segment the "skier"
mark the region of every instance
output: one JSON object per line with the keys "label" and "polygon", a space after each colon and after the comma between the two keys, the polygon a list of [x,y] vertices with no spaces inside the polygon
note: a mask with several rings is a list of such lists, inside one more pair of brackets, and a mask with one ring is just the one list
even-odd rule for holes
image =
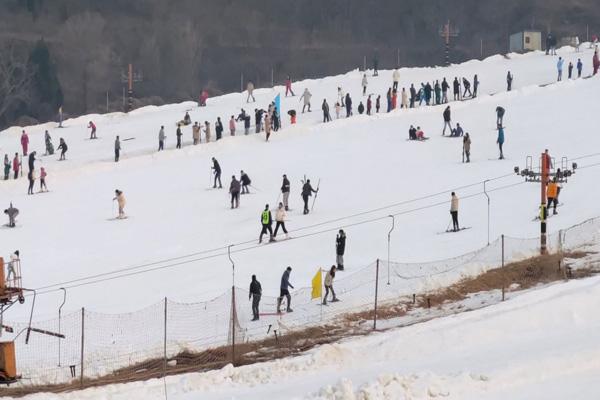
{"label": "skier", "polygon": [[177,149],[181,149],[181,139],[182,135],[181,126],[180,124],[177,125],[176,136],[177,140],[176,147]]}
{"label": "skier", "polygon": [[360,115],[362,115],[365,109],[363,104],[362,101],[359,104],[359,105],[357,109]]}
{"label": "skier", "polygon": [[295,96],[295,95],[292,89],[292,81],[289,75],[288,75],[285,81],[286,92],[285,95],[287,97],[289,92],[290,94],[291,92],[291,96]]}
{"label": "skier", "polygon": [[339,300],[336,296],[335,292],[333,288],[333,281],[335,277],[336,267],[335,265],[332,265],[330,269],[327,273],[325,277],[324,283],[325,291],[325,295],[323,299],[323,305],[327,305],[327,297],[329,296],[329,292],[331,292],[332,296],[332,302],[338,302]]}
{"label": "skier", "polygon": [[23,154],[23,156],[27,156],[28,154],[28,148],[29,140],[28,136],[25,131],[25,130],[22,131],[21,140],[20,138]]}
{"label": "skier", "polygon": [[11,163],[9,158],[7,154],[5,154],[4,161],[4,180],[8,180],[9,178],[10,171],[11,167]]}
{"label": "skier", "polygon": [[504,159],[503,154],[503,144],[505,139],[504,134],[504,128],[501,126],[498,127],[498,132],[497,143],[499,147],[500,156],[499,157],[500,160]]}
{"label": "skier", "polygon": [[117,162],[119,161],[121,146],[119,136],[116,136],[116,137],[114,145],[115,158],[115,162]]}
{"label": "skier", "polygon": [[345,100],[346,114],[347,114],[346,116],[347,118],[351,116],[352,114],[352,101],[349,93],[347,93],[346,96]]}
{"label": "skier", "polygon": [[229,121],[230,136],[235,136],[235,132],[236,128],[235,119],[233,115],[232,115]]}
{"label": "skier", "polygon": [[262,239],[264,234],[269,233],[269,242],[275,242],[273,235],[272,226],[272,215],[269,209],[269,205],[266,203],[265,208],[261,214],[261,220],[262,228],[261,233],[259,237],[259,244],[262,243]]}
{"label": "skier", "polygon": [[397,90],[398,88],[399,81],[400,77],[400,72],[399,74],[398,68],[395,68],[392,75],[393,81],[393,90]]}
{"label": "skier", "polygon": [[470,163],[470,153],[471,141],[468,131],[463,138],[463,162],[465,162],[465,155],[466,157],[466,163]]}
{"label": "skier", "polygon": [[46,171],[44,167],[41,167],[40,170],[40,192],[48,191],[47,188],[46,184],[45,179],[47,175]]}
{"label": "skier", "polygon": [[344,231],[340,229],[336,238],[336,261],[338,270],[343,271],[344,269],[344,257],[346,241],[346,235]]}
{"label": "skier", "polygon": [[479,75],[475,74],[473,80],[473,98],[476,98],[477,96],[479,83],[478,76]]}
{"label": "skier", "polygon": [[444,76],[441,86],[442,90],[442,102],[443,104],[448,103],[448,99],[447,94],[449,87],[449,85]]}
{"label": "skier", "polygon": [[287,239],[289,238],[288,232],[285,225],[285,220],[287,216],[283,203],[279,202],[278,208],[276,212],[276,227],[273,236],[273,238],[275,238],[280,227],[281,227],[286,236],[286,240]]}
{"label": "skier", "polygon": [[368,82],[366,72],[363,76],[361,84],[362,84],[363,92],[363,96],[367,95],[366,94],[366,93]]}
{"label": "skier", "polygon": [[91,139],[97,139],[96,132],[96,125],[92,122],[94,121],[89,121],[88,128],[91,129],[90,138]]}
{"label": "skier", "polygon": [[330,122],[331,120],[329,109],[329,106],[326,100],[327,99],[324,99],[322,104],[323,118],[323,122]]}
{"label": "skier", "polygon": [[579,57],[577,64],[577,66],[578,78],[582,78],[581,77],[583,66],[583,64],[580,58]]}
{"label": "skier", "polygon": [[458,122],[455,129],[452,129],[451,135],[449,136],[458,137],[463,136],[464,132],[462,128]]}
{"label": "skier", "polygon": [[233,174],[232,179],[232,180],[230,184],[229,192],[231,196],[231,209],[240,207],[239,206],[240,190],[240,181],[237,180]]}
{"label": "skier", "polygon": [[249,300],[252,299],[252,307],[253,317],[252,321],[259,320],[259,305],[262,293],[262,288],[260,282],[257,280],[256,275],[252,275],[252,279],[249,290]]}
{"label": "skier", "polygon": [[35,169],[36,153],[34,150],[33,152],[29,154],[28,161],[29,172]]}
{"label": "skier", "polygon": [[507,81],[507,91],[511,91],[512,88],[513,76],[510,71],[508,71],[506,79]]}
{"label": "skier", "polygon": [[448,127],[450,131],[450,133],[452,133],[451,120],[451,113],[450,106],[447,106],[443,113],[444,124],[442,136],[443,135],[444,137],[445,133],[446,127]]}
{"label": "skier", "polygon": [[469,81],[464,77],[461,79],[463,80],[463,84],[464,92],[462,97],[465,98],[468,91],[469,96],[472,97],[473,97],[473,95],[471,91],[471,85]]}
{"label": "skier", "polygon": [[46,129],[45,134],[45,143],[46,151],[45,155],[53,155],[54,153],[54,147],[51,140],[51,137],[48,131]]}
{"label": "skier", "polygon": [[557,72],[558,74],[557,81],[562,81],[562,76],[564,60],[562,58],[560,56],[557,62]]}
{"label": "skier", "polygon": [[214,171],[214,182],[213,189],[217,187],[217,181],[218,179],[220,189],[222,188],[221,179],[221,168],[217,160],[213,157],[212,156],[213,165],[214,166],[210,168]]}
{"label": "skier", "polygon": [[9,220],[8,227],[15,227],[16,225],[16,218],[19,214],[19,210],[13,206],[12,202],[11,201],[9,208],[4,210],[4,214],[8,215]]}
{"label": "skier", "polygon": [[18,153],[15,153],[15,156],[12,163],[13,164],[14,178],[15,180],[18,179],[19,172],[21,165],[19,158]]}
{"label": "skier", "polygon": [[57,148],[57,150],[61,150],[61,152],[59,160],[65,160],[65,155],[68,149],[68,147],[66,143],[63,138],[60,138],[59,141],[59,145]]}
{"label": "skier", "polygon": [[253,95],[254,87],[254,85],[252,81],[249,81],[247,84],[247,90],[248,94],[247,99],[247,103],[251,102],[250,101],[250,99],[251,97],[254,103],[256,101]]}
{"label": "skier", "polygon": [[404,87],[403,86],[401,93],[401,108],[405,108],[404,109],[408,108],[408,95]]}
{"label": "skier", "polygon": [[242,194],[248,194],[249,192],[248,186],[252,185],[251,184],[251,180],[247,174],[242,170],[241,171],[241,176],[240,181],[242,185],[241,195]]}
{"label": "skier", "polygon": [[451,202],[450,213],[452,217],[453,231],[456,232],[460,230],[459,226],[458,217],[458,212],[459,200],[455,193],[456,192],[452,192],[451,197]]}
{"label": "skier", "polygon": [[216,122],[215,123],[216,141],[220,140],[222,137],[223,130],[224,130],[222,122],[220,118],[221,117],[218,117]]}
{"label": "skier", "polygon": [[414,108],[417,94],[415,89],[414,84],[411,84],[410,91],[410,108]]}
{"label": "skier", "polygon": [[197,120],[192,127],[193,139],[193,145],[197,145],[200,141],[200,125],[199,127]]}
{"label": "skier", "polygon": [[318,188],[317,190],[313,189],[310,183],[310,179],[309,179],[304,183],[303,187],[302,192],[301,194],[304,202],[304,209],[303,214],[306,214],[305,215],[309,213],[308,201],[310,196],[312,196],[312,193],[318,193]]}
{"label": "skier", "polygon": [[548,208],[552,207],[553,205],[553,215],[556,215],[557,213],[556,209],[558,201],[558,187],[556,182],[556,178],[553,178],[553,180],[547,183],[547,192]]}
{"label": "skier", "polygon": [[313,95],[309,92],[308,88],[305,88],[305,89],[299,100],[300,101],[304,100],[302,111],[303,114],[305,112],[305,108],[308,107],[308,112],[311,112],[311,105],[310,100],[312,96]]}
{"label": "skier", "polygon": [[210,123],[207,121],[206,120],[204,124],[205,126],[204,131],[206,139],[206,143],[209,143],[211,140],[211,132]]}
{"label": "skier", "polygon": [[369,95],[367,99],[366,111],[367,115],[371,115],[372,105],[371,95]]}
{"label": "skier", "polygon": [[505,113],[505,109],[503,107],[499,106],[498,105],[496,109],[497,119],[497,128],[502,127],[503,123],[503,117]]}
{"label": "skier", "polygon": [[286,312],[294,312],[291,308],[291,296],[289,292],[290,286],[293,290],[294,287],[289,281],[290,274],[292,269],[289,265],[284,272],[281,279],[280,290],[280,295],[277,301],[277,314],[281,313],[280,309],[283,298],[285,295],[287,302],[287,307]]}
{"label": "skier", "polygon": [[161,126],[158,136],[158,150],[159,152],[163,150],[164,150],[164,142],[166,137],[165,134],[164,130],[164,126]]}
{"label": "skier", "polygon": [[28,195],[32,195],[34,194],[33,187],[34,189],[35,179],[35,170],[31,169],[30,169],[27,176],[29,181],[28,194]]}
{"label": "skier", "polygon": [[379,113],[380,107],[380,95],[378,95],[376,99],[376,113]]}
{"label": "skier", "polygon": [[568,67],[568,78],[569,80],[572,79],[572,74],[574,66],[573,66],[572,62],[569,62]]}
{"label": "skier", "polygon": [[456,76],[453,82],[453,95],[454,95],[453,99],[456,101],[461,99],[460,96],[460,84],[457,77]]}
{"label": "skier", "polygon": [[125,218],[124,209],[124,208],[126,204],[126,200],[122,191],[117,189],[115,191],[115,196],[112,201],[117,201],[118,205],[118,214],[119,212],[117,219],[121,219]]}
{"label": "skier", "polygon": [[290,183],[286,175],[287,174],[283,174],[283,180],[281,188],[282,195],[283,199],[283,203],[285,208],[285,211],[289,211],[288,203],[290,191]]}

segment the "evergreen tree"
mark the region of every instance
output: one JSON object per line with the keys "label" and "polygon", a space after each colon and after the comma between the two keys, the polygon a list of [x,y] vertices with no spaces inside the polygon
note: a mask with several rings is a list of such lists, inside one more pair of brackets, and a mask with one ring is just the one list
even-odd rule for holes
{"label": "evergreen tree", "polygon": [[63,94],[59,80],[58,80],[56,68],[51,59],[49,48],[43,39],[40,39],[30,53],[29,62],[30,67],[34,72],[32,91],[32,102],[30,105],[30,111],[38,117],[44,117],[48,118],[54,115],[59,107],[63,104]]}

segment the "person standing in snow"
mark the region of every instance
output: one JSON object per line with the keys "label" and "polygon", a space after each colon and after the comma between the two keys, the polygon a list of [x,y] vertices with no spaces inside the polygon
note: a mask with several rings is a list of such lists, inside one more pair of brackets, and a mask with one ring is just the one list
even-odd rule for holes
{"label": "person standing in snow", "polygon": [[8,180],[9,178],[10,171],[11,167],[11,163],[9,158],[7,154],[5,154],[4,161],[4,180]]}
{"label": "person standing in snow", "polygon": [[333,281],[335,277],[336,267],[335,265],[332,265],[330,269],[327,273],[325,277],[324,283],[325,291],[325,295],[323,299],[323,305],[327,305],[327,299],[329,295],[330,291],[332,295],[332,302],[338,302],[339,300],[336,296],[335,292],[333,288]]}
{"label": "person standing in snow", "polygon": [[118,219],[122,219],[125,218],[124,209],[124,208],[126,204],[126,200],[122,191],[117,189],[115,191],[115,196],[112,201],[117,201],[118,205]]}
{"label": "person standing in snow", "polygon": [[65,160],[65,155],[68,149],[68,147],[64,139],[60,137],[59,141],[59,145],[57,148],[57,150],[61,150],[61,152],[59,160]]}
{"label": "person standing in snow", "polygon": [[247,90],[248,94],[247,99],[247,103],[251,102],[250,101],[250,99],[251,97],[253,102],[255,102],[256,101],[253,95],[254,87],[254,85],[252,81],[249,81],[247,84]]}
{"label": "person standing in snow", "polygon": [[236,125],[234,116],[232,115],[229,122],[230,136],[235,136]]}
{"label": "person standing in snow", "polygon": [[222,139],[222,135],[224,128],[221,120],[219,116],[216,121],[215,124],[216,139],[217,141],[221,139]]}
{"label": "person standing in snow", "polygon": [[393,81],[393,90],[397,90],[398,88],[399,81],[400,77],[400,74],[398,68],[395,68],[392,75]]}
{"label": "person standing in snow", "polygon": [[345,95],[341,87],[338,87],[338,95],[339,101],[342,107],[345,107],[344,100],[345,102]]}
{"label": "person standing in snow", "polygon": [[23,156],[27,156],[28,154],[28,150],[29,138],[25,130],[22,130],[22,133],[20,141],[21,143],[23,154]]}
{"label": "person standing in snow", "polygon": [[247,174],[242,170],[241,171],[241,176],[240,181],[242,185],[241,195],[242,194],[249,194],[249,191],[248,186],[252,185],[251,184],[251,180]]}
{"label": "person standing in snow", "polygon": [[34,169],[30,169],[27,176],[29,181],[28,194],[29,195],[33,195],[34,193],[33,189],[34,187],[36,177],[35,175],[35,171]]}
{"label": "person standing in snow", "polygon": [[289,92],[290,94],[291,92],[291,96],[295,96],[295,95],[292,89],[292,81],[290,76],[288,75],[285,81],[286,92],[285,95],[287,97]]}
{"label": "person standing in snow", "polygon": [[434,85],[434,89],[435,103],[433,104],[437,105],[441,104],[441,87],[438,80],[437,79]]}
{"label": "person standing in snow", "polygon": [[367,95],[366,94],[366,93],[368,82],[366,72],[363,76],[361,84],[362,86],[363,92],[363,96]]}
{"label": "person standing in snow", "polygon": [[471,140],[468,132],[464,134],[463,141],[463,162],[465,162],[465,156],[466,158],[466,163],[470,163],[470,154]]}
{"label": "person standing in snow", "polygon": [[280,227],[281,227],[287,239],[289,238],[287,228],[286,230],[285,224],[285,220],[287,217],[286,211],[285,211],[283,203],[279,202],[278,208],[276,212],[276,225],[275,230],[272,238],[276,238],[276,236]]}
{"label": "person standing in snow", "polygon": [[28,163],[29,171],[31,171],[35,169],[35,161],[37,160],[35,157],[37,153],[34,151],[28,155]]}
{"label": "person standing in snow", "polygon": [[452,217],[453,231],[456,232],[460,230],[459,226],[458,217],[459,200],[455,193],[456,192],[452,192],[451,197],[451,202],[450,213]]}
{"label": "person standing in snow", "polygon": [[230,184],[229,192],[231,196],[231,209],[237,208],[239,207],[240,191],[240,180],[239,182],[233,174],[232,179],[232,180]]}
{"label": "person standing in snow", "polygon": [[316,193],[319,191],[314,189],[313,189],[310,183],[310,179],[309,179],[304,183],[303,187],[302,192],[301,194],[304,202],[304,209],[303,214],[306,214],[305,215],[309,213],[309,209],[308,205],[309,197],[312,196],[312,193]]}
{"label": "person standing in snow", "polygon": [[331,120],[331,118],[329,110],[329,106],[326,100],[327,99],[324,99],[322,104],[323,118],[323,122],[330,122]]}
{"label": "person standing in snow", "polygon": [[222,188],[221,179],[221,168],[216,158],[212,157],[213,165],[211,168],[213,170],[214,176],[214,182],[213,189],[217,187],[217,182],[218,180],[220,190]]}
{"label": "person standing in snow", "polygon": [[569,80],[572,79],[572,74],[574,66],[573,66],[572,62],[569,62],[568,67],[568,78]]}
{"label": "person standing in snow", "polygon": [[265,110],[261,109],[255,109],[255,133],[260,133],[261,131],[262,125],[263,115],[265,112]]}
{"label": "person standing in snow", "polygon": [[512,88],[513,76],[510,71],[508,71],[506,79],[507,83],[507,91],[511,91]]}
{"label": "person standing in snow", "polygon": [[282,195],[283,199],[283,203],[285,208],[285,211],[289,211],[288,200],[289,200],[290,188],[290,183],[288,179],[286,174],[283,174],[283,180],[281,188]]}
{"label": "person standing in snow", "polygon": [[46,180],[47,173],[44,167],[41,167],[40,170],[40,192],[47,192],[48,190],[47,188],[45,178]]}
{"label": "person standing in snow", "polygon": [[53,155],[54,153],[54,147],[52,143],[50,134],[49,133],[47,129],[45,132],[45,145],[46,151],[45,155]]}
{"label": "person standing in snow", "polygon": [[176,143],[176,147],[177,149],[181,149],[181,136],[182,138],[181,124],[179,124],[177,125],[176,136],[177,141]]}
{"label": "person standing in snow", "polygon": [[291,296],[289,292],[289,288],[295,288],[289,281],[290,276],[292,269],[289,265],[284,272],[281,279],[280,290],[280,295],[277,301],[277,314],[281,313],[280,308],[285,295],[287,302],[287,307],[286,312],[294,312],[291,308]]}
{"label": "person standing in snow", "polygon": [[206,139],[206,143],[209,143],[211,140],[211,131],[210,122],[206,121],[204,122],[205,126],[204,131]]}
{"label": "person standing in snow", "polygon": [[362,101],[359,104],[359,105],[357,109],[360,115],[362,115],[365,109],[363,104]]}
{"label": "person standing in snow", "polygon": [[453,93],[454,97],[453,98],[455,101],[460,100],[461,100],[460,95],[460,82],[459,82],[457,77],[456,76],[453,82]]}
{"label": "person standing in snow", "polygon": [[442,90],[442,102],[443,104],[448,103],[448,98],[447,93],[449,89],[449,85],[444,76],[441,86]]}
{"label": "person standing in snow", "polygon": [[13,206],[12,201],[9,206],[9,208],[4,210],[4,214],[8,215],[9,220],[8,227],[15,227],[16,225],[16,218],[19,214],[19,210]]}
{"label": "person standing in snow", "polygon": [[552,181],[548,182],[547,187],[547,191],[548,209],[553,206],[553,215],[557,214],[556,208],[557,208],[558,201],[557,196],[558,198],[558,187],[556,181],[556,176]]}
{"label": "person standing in snow", "polygon": [[581,78],[583,66],[583,64],[580,58],[579,58],[576,66],[578,74],[578,78]]}
{"label": "person standing in snow", "polygon": [[450,106],[447,106],[443,113],[444,124],[442,136],[443,135],[444,137],[445,133],[446,127],[448,127],[450,131],[450,133],[452,132],[451,119],[451,113]]}
{"label": "person standing in snow", "polygon": [[311,105],[310,100],[312,96],[313,95],[309,92],[308,88],[305,88],[304,91],[299,100],[300,101],[304,100],[302,111],[303,114],[305,112],[305,108],[308,107],[308,112],[311,112]]}
{"label": "person standing in snow", "polygon": [[388,90],[386,94],[387,106],[387,112],[389,113],[392,109],[392,89],[390,88],[388,88]]}
{"label": "person standing in snow", "polygon": [[269,209],[269,205],[266,203],[265,208],[261,214],[261,221],[262,229],[259,238],[259,244],[262,243],[263,237],[264,234],[269,233],[269,242],[274,242],[272,226],[272,215]]}
{"label": "person standing in snow", "polygon": [[352,114],[352,100],[349,93],[346,94],[345,103],[346,111],[347,115],[346,116],[347,118],[351,116]]}
{"label": "person standing in snow", "polygon": [[379,113],[380,108],[381,104],[380,105],[381,101],[380,96],[379,94],[376,99],[376,113]]}
{"label": "person standing in snow", "polygon": [[15,157],[13,159],[12,166],[13,164],[14,178],[15,180],[18,179],[19,175],[19,171],[21,166],[21,162],[20,162],[18,153],[15,153]]}
{"label": "person standing in snow", "polygon": [[503,123],[503,118],[505,113],[505,109],[503,107],[499,106],[498,105],[496,109],[497,119],[497,126],[498,128],[502,127]]}
{"label": "person standing in snow", "polygon": [[425,98],[425,102],[428,107],[431,103],[433,89],[430,83],[428,81],[424,87]]}
{"label": "person standing in snow", "polygon": [[593,66],[593,75],[596,75],[600,67],[600,59],[598,54],[598,50],[597,49],[594,53],[592,62]]}
{"label": "person standing in snow", "polygon": [[404,87],[403,86],[401,93],[401,108],[405,108],[404,109],[408,108],[408,95]]}
{"label": "person standing in snow", "polygon": [[479,84],[480,83],[477,74],[475,74],[473,80],[473,98],[476,98],[477,96]]}
{"label": "person standing in snow", "polygon": [[259,320],[259,304],[261,299],[262,293],[262,288],[260,282],[257,280],[256,275],[252,275],[252,280],[250,284],[249,293],[249,300],[252,299],[252,307],[253,317],[252,321]]}
{"label": "person standing in snow", "polygon": [[504,132],[504,128],[500,126],[498,128],[498,132],[497,143],[499,147],[499,151],[500,155],[499,158],[500,160],[504,159],[503,154],[503,144],[505,140]]}
{"label": "person standing in snow", "polygon": [[166,137],[165,135],[164,126],[161,126],[158,136],[158,143],[159,141],[158,151],[160,151],[164,150],[164,142]]}
{"label": "person standing in snow", "polygon": [[97,139],[96,132],[96,127],[93,121],[89,121],[88,128],[91,129],[90,138],[91,139]]}
{"label": "person standing in snow", "polygon": [[116,136],[115,142],[114,144],[115,162],[117,162],[119,161],[121,146],[119,136]]}
{"label": "person standing in snow", "polygon": [[337,269],[343,271],[344,269],[344,257],[346,242],[346,235],[344,231],[340,229],[336,238],[336,257]]}
{"label": "person standing in snow", "polygon": [[201,127],[199,126],[197,120],[192,127],[193,139],[193,145],[197,145],[200,141],[200,131]]}
{"label": "person standing in snow", "polygon": [[557,62],[557,72],[558,74],[557,81],[562,81],[562,76],[564,60],[562,58],[560,56]]}
{"label": "person standing in snow", "polygon": [[395,90],[392,91],[391,102],[391,106],[392,110],[395,110],[397,107],[397,91]]}
{"label": "person standing in snow", "polygon": [[371,115],[372,105],[371,95],[369,95],[367,99],[366,111],[367,115]]}
{"label": "person standing in snow", "polygon": [[335,106],[336,118],[337,119],[341,118],[340,117],[341,110],[341,106],[339,102],[336,102]]}
{"label": "person standing in snow", "polygon": [[271,114],[267,113],[265,116],[264,127],[265,129],[266,141],[268,141],[271,133],[271,124],[272,126]]}

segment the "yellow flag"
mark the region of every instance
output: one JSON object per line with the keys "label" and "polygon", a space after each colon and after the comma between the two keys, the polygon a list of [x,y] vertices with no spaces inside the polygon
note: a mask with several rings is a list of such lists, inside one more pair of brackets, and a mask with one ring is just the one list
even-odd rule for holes
{"label": "yellow flag", "polygon": [[319,300],[322,296],[322,273],[320,267],[312,280],[312,290],[311,299],[319,298]]}

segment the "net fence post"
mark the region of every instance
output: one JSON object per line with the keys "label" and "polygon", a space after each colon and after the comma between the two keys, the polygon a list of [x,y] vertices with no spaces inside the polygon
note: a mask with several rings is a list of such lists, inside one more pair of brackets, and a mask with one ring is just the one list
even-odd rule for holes
{"label": "net fence post", "polygon": [[505,280],[504,282],[505,274],[504,268],[505,258],[505,241],[504,234],[502,234],[501,237],[501,265],[503,273],[502,294],[502,301],[506,300],[505,299]]}
{"label": "net fence post", "polygon": [[80,366],[80,385],[83,386],[84,374],[84,360],[85,338],[85,308],[82,307],[81,312],[81,343]]}
{"label": "net fence post", "polygon": [[232,306],[231,313],[231,328],[232,326],[231,332],[232,336],[231,347],[231,354],[232,352],[231,359],[232,365],[236,366],[235,365],[235,341],[236,331],[235,333],[236,328],[235,323],[236,325],[236,315],[235,292],[235,287],[236,286],[232,285],[232,293],[231,308]]}
{"label": "net fence post", "polygon": [[163,369],[163,377],[166,377],[167,365],[167,311],[168,313],[167,308],[168,301],[166,296],[164,299],[164,327],[163,354],[164,358]]}
{"label": "net fence post", "polygon": [[377,259],[376,262],[376,272],[375,289],[374,310],[374,322],[373,329],[376,330],[377,322],[377,313],[378,297],[379,267],[379,259]]}

